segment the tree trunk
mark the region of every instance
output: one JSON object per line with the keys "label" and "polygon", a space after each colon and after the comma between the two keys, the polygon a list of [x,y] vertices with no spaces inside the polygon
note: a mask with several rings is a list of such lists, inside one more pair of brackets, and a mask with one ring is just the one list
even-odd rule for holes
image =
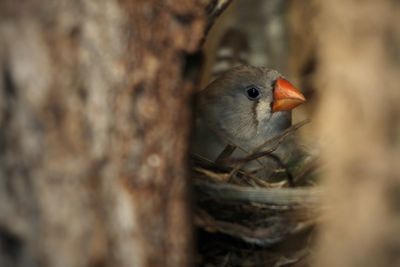
{"label": "tree trunk", "polygon": [[308,19],[313,21],[314,35],[308,34],[309,28],[304,29],[304,37],[309,38],[316,35],[316,45],[314,65],[308,71],[315,69],[317,75],[312,75],[318,92],[318,102],[315,136],[323,139],[322,158],[326,165],[324,183],[327,194],[324,202],[325,212],[317,246],[318,253],[315,266],[334,267],[346,267],[399,266],[400,221],[400,164],[400,140],[399,135],[400,93],[399,89],[400,79],[400,3],[394,0],[338,1],[324,1],[316,0],[311,7],[315,12]]}
{"label": "tree trunk", "polygon": [[86,1],[82,0],[66,1],[22,1],[2,0],[0,4],[0,173],[0,266],[102,266],[189,266],[191,256],[191,221],[188,213],[186,155],[189,126],[189,106],[193,83],[183,77],[184,55],[195,51],[202,36],[204,25],[204,1],[108,0]]}

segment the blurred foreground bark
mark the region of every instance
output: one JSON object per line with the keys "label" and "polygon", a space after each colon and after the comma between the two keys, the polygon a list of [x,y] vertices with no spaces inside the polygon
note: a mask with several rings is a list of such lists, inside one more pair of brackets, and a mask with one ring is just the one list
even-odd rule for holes
{"label": "blurred foreground bark", "polygon": [[146,0],[52,1],[9,1],[0,2],[0,266],[172,266],[189,266],[190,253],[191,227],[188,214],[185,160],[189,122],[189,99],[193,84],[181,76],[184,65],[184,54],[195,51],[202,36],[204,24],[202,1],[179,0],[172,3]]}
{"label": "blurred foreground bark", "polygon": [[327,193],[324,205],[325,213],[317,247],[318,251],[315,266],[339,267],[400,266],[400,260],[400,180],[400,75],[400,3],[394,0],[374,1],[322,1],[316,0],[309,3],[295,3],[298,12],[302,13],[304,21],[312,21],[312,28],[306,26],[298,36],[304,42],[299,46],[309,43],[299,52],[316,58],[303,59],[303,75],[308,75],[312,70],[317,72],[312,76],[315,88],[319,89],[315,138],[323,137],[323,161],[326,166],[324,181]]}

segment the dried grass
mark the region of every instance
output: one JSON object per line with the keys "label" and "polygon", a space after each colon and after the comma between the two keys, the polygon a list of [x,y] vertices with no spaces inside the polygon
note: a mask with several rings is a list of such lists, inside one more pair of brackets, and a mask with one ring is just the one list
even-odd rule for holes
{"label": "dried grass", "polygon": [[214,266],[267,266],[305,266],[312,230],[319,218],[319,210],[320,190],[313,185],[318,168],[316,157],[303,153],[301,158],[292,167],[280,166],[272,172],[275,177],[265,177],[252,173],[248,173],[244,168],[248,163],[261,157],[275,157],[273,153],[279,145],[307,122],[305,121],[294,125],[279,135],[269,140],[242,159],[229,159],[215,163],[206,159],[193,155],[193,180],[196,202],[195,223],[198,228],[199,252],[201,256],[201,265]]}

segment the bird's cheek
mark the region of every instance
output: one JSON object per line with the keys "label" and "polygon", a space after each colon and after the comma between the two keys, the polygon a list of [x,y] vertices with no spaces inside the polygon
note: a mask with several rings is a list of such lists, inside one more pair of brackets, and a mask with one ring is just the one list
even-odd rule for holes
{"label": "bird's cheek", "polygon": [[257,104],[256,110],[257,114],[257,120],[259,123],[266,120],[269,120],[272,114],[271,111],[271,106],[269,102],[267,101],[259,101]]}

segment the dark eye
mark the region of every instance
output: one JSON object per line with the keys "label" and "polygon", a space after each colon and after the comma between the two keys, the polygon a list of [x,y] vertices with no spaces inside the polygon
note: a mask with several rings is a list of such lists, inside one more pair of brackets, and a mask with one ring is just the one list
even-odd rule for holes
{"label": "dark eye", "polygon": [[261,94],[259,89],[255,86],[250,86],[246,88],[246,94],[248,98],[248,99],[252,100],[256,100],[260,98]]}

